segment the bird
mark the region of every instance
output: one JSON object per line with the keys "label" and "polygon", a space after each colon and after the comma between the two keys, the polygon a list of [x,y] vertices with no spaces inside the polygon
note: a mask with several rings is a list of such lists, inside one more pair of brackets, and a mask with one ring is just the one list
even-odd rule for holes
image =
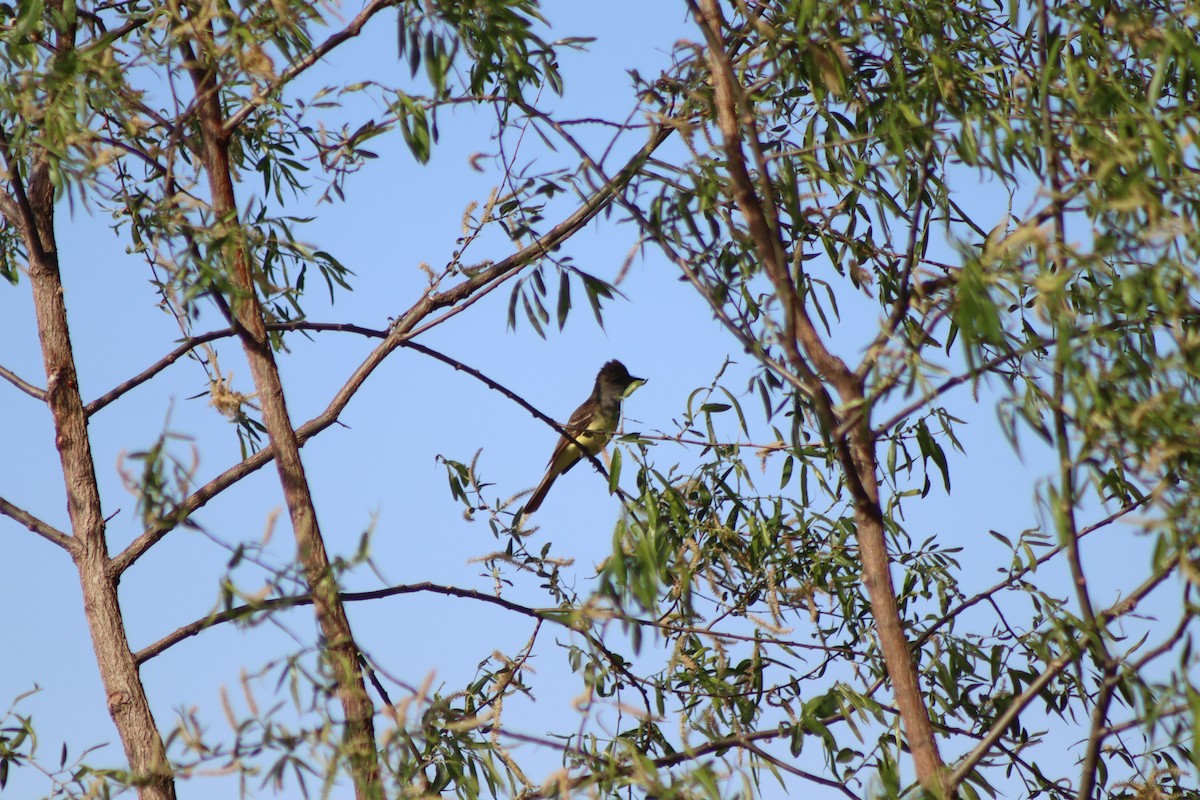
{"label": "bird", "polygon": [[608,443],[620,420],[622,401],[648,380],[630,375],[624,364],[617,360],[610,360],[602,366],[597,375],[592,393],[584,403],[577,408],[563,427],[569,435],[560,437],[549,460],[547,472],[526,503],[519,516],[531,514],[539,508],[555,480],[570,469],[583,458],[596,455]]}

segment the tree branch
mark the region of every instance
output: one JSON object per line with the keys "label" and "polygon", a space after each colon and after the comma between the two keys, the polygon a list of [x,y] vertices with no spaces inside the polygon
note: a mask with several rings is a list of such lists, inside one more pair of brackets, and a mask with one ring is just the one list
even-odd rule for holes
{"label": "tree branch", "polygon": [[[758,136],[754,111],[750,108],[722,42],[723,22],[719,0],[688,0],[704,35],[713,89],[713,103],[721,133],[730,192],[748,226],[755,253],[781,305],[785,334],[780,338],[790,364],[808,388],[820,424],[830,437],[852,498],[862,574],[884,659],[919,782],[930,794],[945,796],[944,767],[901,619],[892,582],[877,477],[876,443],[871,431],[863,380],[831,351],[816,328],[797,290],[786,259],[777,218],[777,206]],[[756,192],[742,145],[749,146],[758,173],[759,187]],[[842,429],[840,414],[861,414],[860,421],[835,438],[834,433]],[[834,409],[827,383],[838,393],[843,409]]]}
{"label": "tree branch", "polygon": [[[138,375],[124,382],[90,403],[84,408],[90,416],[135,387],[144,383],[194,349],[202,344],[236,335],[235,328],[226,328],[191,337]],[[472,376],[490,388],[502,394],[563,435],[570,435],[563,426],[542,412],[519,395],[473,368],[460,361],[433,349],[410,340],[405,340],[399,345],[431,357]],[[388,331],[346,323],[327,323],[304,321],[286,323],[271,323],[266,326],[269,331],[329,331],[354,333],[370,338],[385,339]],[[594,455],[589,458],[606,480],[608,476],[603,464]],[[422,326],[421,331],[429,326]]]}
{"label": "tree branch", "polygon": [[858,796],[853,793],[843,782],[822,777],[793,766],[779,759],[752,743],[744,743],[743,748],[776,767],[796,776],[819,785],[835,789],[853,800],[858,800]]}
{"label": "tree branch", "polygon": [[[1066,370],[1076,355],[1070,347],[1070,308],[1064,285],[1052,295],[1060,307],[1051,311],[1056,340],[1053,370],[1053,419],[1054,441],[1059,464],[1059,487],[1054,510],[1060,541],[1065,547],[1081,616],[1086,625],[1086,650],[1090,653],[1101,676],[1085,753],[1082,760],[1078,796],[1080,800],[1092,800],[1103,738],[1099,733],[1107,723],[1107,712],[1114,695],[1113,689],[1118,666],[1106,643],[1106,632],[1095,615],[1082,562],[1076,516],[1077,490],[1067,412]],[[1041,133],[1041,145],[1046,161],[1046,175],[1051,191],[1050,209],[1053,213],[1053,235],[1049,244],[1050,254],[1049,272],[1062,272],[1062,249],[1067,246],[1065,212],[1063,201],[1063,169],[1052,100],[1050,37],[1051,19],[1047,0],[1037,0],[1037,52],[1040,75],[1046,82],[1044,91],[1039,92],[1039,117],[1036,121]]]}
{"label": "tree branch", "polygon": [[[989,599],[998,592],[1011,586],[1025,575],[1035,570],[1041,565],[1061,553],[1065,548],[1059,544],[1023,568],[1011,574],[1004,580],[960,603],[929,626],[916,639],[914,643],[917,647],[926,641],[947,622],[956,617],[966,610],[982,601]],[[1140,500],[1122,507],[1108,516],[1080,530],[1079,539],[1110,524],[1147,503],[1153,495],[1148,495]]]}
{"label": "tree branch", "polygon": [[25,381],[7,368],[0,366],[0,376],[8,381],[18,389],[35,399],[45,402],[47,398],[45,390],[39,388]]}
{"label": "tree branch", "polygon": [[[29,143],[30,162],[28,192],[10,149],[7,136],[0,126],[0,148],[21,216],[19,229],[28,257],[28,269],[38,336],[46,379],[45,400],[53,420],[55,448],[58,454],[72,536],[69,549],[79,577],[83,606],[109,715],[119,736],[128,766],[125,781],[137,786],[141,800],[175,800],[174,782],[165,748],[129,646],[116,581],[109,571],[108,541],[89,433],[81,395],[61,276],[55,221],[55,186],[50,154],[36,140]],[[47,68],[52,75],[76,55],[74,45],[75,25],[72,21],[54,32],[54,51]],[[61,2],[47,4],[46,13],[64,14]],[[64,535],[46,537],[65,547]],[[45,537],[50,530],[34,528]]]}
{"label": "tree branch", "polygon": [[222,311],[226,312],[224,294],[228,293],[229,319],[236,330],[250,371],[262,411],[262,421],[275,456],[274,462],[304,579],[314,596],[313,611],[320,633],[320,658],[328,666],[342,714],[341,734],[356,800],[375,800],[383,795],[378,748],[375,733],[375,709],[359,665],[362,660],[344,604],[338,598],[329,556],[289,410],[258,290],[242,220],[237,207],[230,131],[224,128],[225,111],[219,95],[220,59],[213,57],[217,41],[211,16],[190,4],[181,25],[173,30],[174,46],[180,50],[194,90],[201,147],[197,153],[207,180],[212,211],[227,229],[230,241],[216,251],[216,263],[229,279],[229,285],[210,292]]}
{"label": "tree branch", "polygon": [[[1043,671],[1033,680],[1021,694],[1012,699],[1008,707],[993,722],[988,732],[976,747],[959,762],[948,779],[948,791],[954,791],[994,745],[996,745],[1019,715],[1057,675],[1079,658],[1078,652],[1088,650],[1093,639],[1091,631],[1084,631],[1062,655],[1047,664]],[[1180,561],[1177,553],[1165,563],[1159,573],[1150,577],[1119,602],[1097,615],[1107,621],[1131,612],[1139,602],[1172,573]],[[1080,800],[1088,800],[1092,796],[1079,794]],[[1093,749],[1089,740],[1089,750]]]}
{"label": "tree branch", "polygon": [[205,343],[234,335],[234,329],[230,328],[190,337],[161,359],[135,376],[123,382],[106,393],[85,405],[85,412],[89,417],[138,386],[148,381],[197,347]]}
{"label": "tree branch", "polygon": [[[427,582],[404,584],[371,591],[339,593],[344,602],[358,602],[423,592],[474,600],[494,605],[537,620],[552,622],[582,633],[581,629],[572,622],[571,617],[578,609],[574,607],[549,607],[540,609],[519,604],[481,591]],[[312,604],[311,593],[270,599],[225,610],[194,621],[179,628],[136,653],[139,665],[151,659],[173,646],[212,627],[247,617],[257,613]],[[762,638],[669,624],[603,611],[602,615],[625,623],[677,633],[686,633],[726,640],[761,642]],[[793,648],[817,650],[826,652],[833,648],[808,642],[772,640]]]}
{"label": "tree branch", "polygon": [[264,104],[283,87],[319,61],[336,47],[358,35],[369,20],[376,14],[386,8],[400,5],[402,0],[372,0],[345,28],[333,34],[322,43],[294,62],[279,76],[267,86],[261,89],[237,111],[228,117],[223,126],[226,135],[232,134],[249,116],[254,110]]}
{"label": "tree branch", "polygon": [[[573,441],[607,483],[609,479],[609,473],[596,454],[589,453],[585,447],[575,438],[580,432],[567,430],[563,425],[546,415],[523,398],[479,371],[433,349],[412,341],[405,341],[403,346],[426,355],[452,367],[456,370],[466,372],[493,390],[498,392],[528,411],[536,418],[544,422],[561,435]],[[617,486],[617,492],[623,501],[629,502],[633,499]]]}
{"label": "tree branch", "polygon": [[[178,629],[139,651],[135,656],[139,664],[143,664],[178,643],[216,625],[245,618],[257,613],[309,605],[314,602],[311,594],[297,596],[275,598],[226,610],[195,621]],[[562,622],[560,615],[546,613],[488,594],[473,590],[425,582],[389,587],[384,589],[362,592],[343,592],[338,595],[345,602],[356,602],[421,592],[425,592],[482,601],[537,620]]]}
{"label": "tree branch", "polygon": [[11,518],[31,531],[70,552],[74,552],[76,545],[74,537],[57,529],[26,511],[14,505],[0,496],[0,513]]}
{"label": "tree branch", "polygon": [[932,134],[927,141],[922,160],[911,219],[909,237],[905,253],[903,270],[898,280],[898,289],[892,313],[880,332],[866,350],[866,354],[855,372],[864,382],[882,355],[887,342],[893,337],[908,314],[912,293],[912,275],[918,260],[917,249],[922,228],[921,219],[924,209],[924,197],[930,176],[930,162],[934,153]]}

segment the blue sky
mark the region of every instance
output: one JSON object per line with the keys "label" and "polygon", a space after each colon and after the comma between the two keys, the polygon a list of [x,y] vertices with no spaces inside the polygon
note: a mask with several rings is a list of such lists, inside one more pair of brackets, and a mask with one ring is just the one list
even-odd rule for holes
{"label": "blue sky", "polygon": [[[372,530],[372,560],[388,583],[436,582],[489,591],[493,582],[477,559],[498,547],[484,521],[467,522],[449,495],[438,455],[467,462],[479,451],[478,469],[501,498],[536,485],[557,434],[527,412],[469,377],[415,352],[399,350],[372,376],[335,425],[302,451],[329,549],[348,557],[365,531]],[[502,288],[419,341],[483,371],[552,416],[563,420],[587,394],[598,366],[613,357],[650,382],[626,403],[626,430],[673,433],[692,389],[709,383],[727,357],[737,362],[724,384],[740,390],[752,366],[664,258],[652,252],[635,260],[600,330],[580,298],[565,330],[540,339],[522,319],[515,332],[506,327],[508,291]],[[471,154],[491,151],[489,116],[462,110],[441,116],[441,139],[428,166],[416,165],[396,134],[371,143],[381,157],[350,180],[345,204],[296,203],[288,212],[317,217],[300,235],[337,255],[356,275],[331,306],[315,280],[305,303],[310,319],[381,327],[412,304],[425,284],[421,261],[438,268],[449,260],[467,203],[484,200],[496,176],[471,170]],[[89,761],[109,765],[121,760],[91,652],[74,570],[66,554],[4,518],[0,528],[10,556],[0,566],[1,635],[9,644],[0,681],[0,704],[37,684],[42,690],[17,709],[35,717],[43,760],[56,763],[60,741],[72,751],[108,741]],[[145,264],[108,231],[111,219],[78,206],[60,211],[59,231],[69,314],[85,402],[162,357],[180,335],[172,318],[158,309]],[[1017,459],[996,426],[989,385],[976,403],[968,386],[946,396],[946,406],[969,423],[958,430],[967,457],[951,454],[954,490],[946,497],[937,482],[928,500],[904,506],[914,539],[936,532],[946,544],[962,543],[965,573],[983,587],[1009,557],[987,529],[1015,536],[1038,523],[1032,488],[1049,466],[1036,446]],[[229,553],[218,544],[261,540],[282,504],[273,468],[242,481],[196,517],[208,534],[178,529],[127,574],[121,585],[130,638],[139,647],[212,610]],[[140,532],[134,498],[121,486],[121,456],[150,445],[164,428],[180,435],[174,450],[187,460],[196,446],[200,482],[240,460],[234,428],[205,403],[205,375],[193,362],[181,361],[93,418],[91,433],[114,553]],[[405,680],[417,685],[429,674],[450,689],[463,685],[495,649],[513,655],[531,635],[530,624],[462,600],[413,595],[352,607],[352,622],[365,647]],[[667,64],[675,40],[697,37],[677,3],[612,2],[600,5],[559,1],[545,6],[558,34],[597,36],[588,54],[564,54],[565,108],[622,118],[632,104],[627,68],[652,74]],[[212,731],[227,731],[218,702],[221,686],[237,691],[239,676],[296,647],[289,627],[307,642],[312,616],[303,608],[284,616],[285,625],[211,630],[150,662],[143,671],[159,726],[170,729],[177,711],[195,706]],[[67,522],[49,415],[39,403],[0,383],[6,423],[0,431],[0,494],[64,530]],[[600,476],[584,464],[560,480],[537,516],[536,541],[576,560],[570,574],[584,588],[609,552],[619,507]],[[289,339],[291,353],[279,356],[293,420],[298,424],[318,414],[374,342],[331,333]],[[308,88],[370,75],[384,81],[408,73],[394,58],[394,27],[385,15],[361,38],[328,59],[305,80]],[[26,280],[0,290],[0,362],[37,385],[44,383]],[[569,715],[579,687],[561,669],[551,643],[557,632],[542,635],[536,703],[515,704],[522,729],[536,734]],[[582,269],[609,279],[619,272],[633,241],[633,227],[602,220],[574,237],[565,249]],[[837,348],[850,359],[877,321],[852,305],[833,336]],[[227,342],[218,347],[222,367],[243,393],[253,391],[238,350]],[[49,792],[46,778],[24,768],[9,775],[14,798]],[[980,219],[1003,220],[1009,197],[981,190],[972,197]],[[269,558],[286,563],[292,548],[283,513],[265,549]],[[660,468],[696,457],[679,445],[659,444],[650,457]],[[499,260],[509,252],[504,241],[485,237],[473,249],[474,258]],[[180,797],[212,797],[214,777],[182,781]],[[1098,603],[1122,585],[1121,574],[1099,574]],[[379,580],[368,570],[357,571],[349,588],[378,588]],[[555,159],[530,136],[528,157]],[[238,197],[243,204],[261,186],[250,176]],[[261,579],[242,569],[245,591],[259,589]],[[209,313],[195,330],[224,326]],[[384,114],[366,104],[353,110],[362,117]],[[545,775],[554,769],[555,755],[545,755]]]}

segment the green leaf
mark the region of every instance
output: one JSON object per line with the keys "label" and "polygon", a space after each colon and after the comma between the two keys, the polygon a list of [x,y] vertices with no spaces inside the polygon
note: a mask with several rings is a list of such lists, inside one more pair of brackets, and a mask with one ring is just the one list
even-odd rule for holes
{"label": "green leaf", "polygon": [[571,306],[570,295],[570,281],[569,274],[563,273],[560,278],[557,312],[558,325],[560,332],[563,329]]}
{"label": "green leaf", "polygon": [[950,493],[950,479],[947,461],[943,449],[930,433],[924,420],[919,420],[916,430],[918,444],[923,457],[923,462],[927,464],[928,459],[932,459],[942,475],[945,492]]}
{"label": "green leaf", "polygon": [[618,491],[622,459],[622,450],[618,447],[613,449],[608,485],[610,494],[614,494]]}

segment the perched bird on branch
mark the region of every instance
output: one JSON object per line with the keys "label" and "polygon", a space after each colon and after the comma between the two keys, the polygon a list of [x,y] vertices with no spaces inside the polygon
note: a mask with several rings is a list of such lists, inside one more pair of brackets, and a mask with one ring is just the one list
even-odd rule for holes
{"label": "perched bird on branch", "polygon": [[520,516],[533,513],[539,508],[555,480],[570,469],[583,458],[596,455],[606,445],[620,422],[622,401],[645,383],[646,379],[634,377],[620,361],[612,360],[603,365],[596,378],[592,393],[584,403],[578,407],[563,427],[568,435],[560,438],[551,456],[546,474],[525,505]]}

